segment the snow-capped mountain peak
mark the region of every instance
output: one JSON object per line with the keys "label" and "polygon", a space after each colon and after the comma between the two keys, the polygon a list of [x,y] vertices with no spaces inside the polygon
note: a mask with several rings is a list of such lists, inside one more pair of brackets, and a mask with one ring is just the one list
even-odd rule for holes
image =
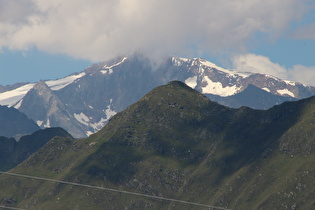
{"label": "snow-capped mountain peak", "polygon": [[[14,89],[0,93],[0,104],[5,105],[14,106],[38,123],[41,127],[54,126],[62,127],[68,131],[74,136],[81,137],[92,134],[102,128],[112,116],[134,103],[147,93],[157,86],[165,84],[170,81],[175,80],[183,81],[189,86],[199,91],[215,101],[219,98],[229,98],[243,92],[250,84],[266,93],[262,97],[270,97],[270,95],[276,95],[283,98],[282,100],[260,99],[272,101],[264,109],[281,102],[286,98],[281,96],[299,98],[304,98],[315,94],[315,87],[305,86],[299,83],[289,81],[285,81],[275,77],[263,74],[245,73],[233,70],[223,68],[211,62],[201,58],[191,58],[169,57],[157,67],[153,70],[152,64],[149,58],[143,55],[134,54],[128,57],[120,57],[109,61],[91,65],[82,72],[73,74],[63,78],[54,80],[42,81],[35,86],[35,83],[23,84]],[[251,95],[247,101],[255,100],[259,95]],[[252,91],[257,92],[256,88],[251,88],[248,92]],[[50,103],[53,98],[54,103]],[[233,107],[231,103],[227,105]],[[246,103],[236,105],[246,105]],[[40,87],[44,89],[37,89]]]}
{"label": "snow-capped mountain peak", "polygon": [[184,65],[197,66],[200,68],[205,69],[214,69],[216,70],[224,73],[227,74],[232,77],[237,77],[239,76],[245,78],[251,75],[251,73],[241,72],[233,70],[230,70],[220,67],[214,63],[202,58],[192,58],[192,59],[177,57],[172,57],[172,62],[174,66],[180,66]]}

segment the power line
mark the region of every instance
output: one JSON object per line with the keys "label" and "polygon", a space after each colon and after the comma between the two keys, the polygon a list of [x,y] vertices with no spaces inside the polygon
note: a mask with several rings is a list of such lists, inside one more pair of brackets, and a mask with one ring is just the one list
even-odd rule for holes
{"label": "power line", "polygon": [[179,203],[192,205],[201,207],[205,207],[211,209],[228,210],[230,210],[226,208],[213,206],[199,203],[175,199],[151,195],[139,193],[127,191],[115,189],[91,185],[78,183],[65,181],[52,179],[41,177],[34,176],[22,174],[18,174],[9,172],[6,172],[0,171],[1,174],[4,174],[19,177],[34,179],[44,181],[48,181],[58,183],[71,185],[83,187],[90,188],[112,192],[127,194],[137,196],[145,197],[160,200],[175,202]]}
{"label": "power line", "polygon": [[24,209],[14,207],[4,206],[5,205],[0,205],[0,208],[5,209],[18,210],[26,210]]}

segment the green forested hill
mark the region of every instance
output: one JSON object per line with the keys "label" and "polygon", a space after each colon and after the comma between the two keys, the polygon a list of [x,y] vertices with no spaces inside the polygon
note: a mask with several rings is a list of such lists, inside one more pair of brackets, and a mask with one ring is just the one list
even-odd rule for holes
{"label": "green forested hill", "polygon": [[[153,90],[136,103],[114,116],[102,130],[88,138],[78,140],[62,138],[55,138],[17,167],[9,172],[66,181],[179,200],[233,209],[315,209],[315,194],[314,169],[315,157],[314,151],[315,137],[315,98],[309,98],[301,101],[285,103],[266,111],[253,110],[245,107],[238,109],[231,109],[210,101],[204,96],[180,82],[171,82]],[[116,192],[111,192],[105,190],[19,177],[2,174],[0,178],[0,201],[2,205],[28,209],[210,209],[204,207]]]}

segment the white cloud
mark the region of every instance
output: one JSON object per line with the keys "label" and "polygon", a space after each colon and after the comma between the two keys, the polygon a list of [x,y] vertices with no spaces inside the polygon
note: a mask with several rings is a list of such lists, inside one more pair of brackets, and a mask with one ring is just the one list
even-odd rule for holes
{"label": "white cloud", "polygon": [[294,68],[288,70],[289,77],[294,81],[298,81],[303,83],[309,85],[315,86],[315,66],[308,67],[306,66],[300,65],[296,65],[292,67]]}
{"label": "white cloud", "polygon": [[242,54],[244,55],[239,55],[234,57],[232,61],[235,68],[236,69],[240,71],[256,73],[267,74],[275,76],[284,79],[288,79],[287,77],[287,73],[286,69],[282,66],[276,63],[274,63],[267,57],[259,55],[253,54]]}
{"label": "white cloud", "polygon": [[32,2],[24,0],[13,0],[15,1],[9,0],[2,0],[0,3],[0,19],[2,24],[7,23],[18,25],[27,22],[27,17],[36,11],[36,7],[35,6]]}
{"label": "white cloud", "polygon": [[118,54],[126,54],[136,51],[147,51],[157,54],[186,54],[190,52],[213,53],[230,53],[234,51],[246,51],[246,41],[257,32],[265,33],[271,37],[276,37],[286,30],[290,22],[297,19],[303,15],[307,0],[279,0],[275,1],[245,0],[232,1],[228,0],[107,0],[53,0],[2,0],[0,4],[0,49],[4,47],[19,50],[26,50],[31,47],[35,47],[41,50],[54,53],[62,53],[75,57],[98,61],[110,58]]}
{"label": "white cloud", "polygon": [[251,54],[243,54],[241,55],[235,56],[232,60],[233,65],[236,70],[241,71],[256,73],[267,74],[283,79],[288,80],[300,82],[304,84],[315,86],[315,66],[311,66],[309,67],[301,65],[296,65],[291,68],[285,68],[285,67],[273,62],[267,57],[259,55]]}

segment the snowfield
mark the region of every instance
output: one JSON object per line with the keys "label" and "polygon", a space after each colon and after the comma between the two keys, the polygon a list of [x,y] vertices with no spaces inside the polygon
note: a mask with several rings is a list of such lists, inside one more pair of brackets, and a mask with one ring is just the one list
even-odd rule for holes
{"label": "snowfield", "polygon": [[22,99],[30,89],[32,89],[35,84],[33,83],[29,83],[31,84],[27,84],[13,90],[1,93],[0,94],[0,105],[5,105],[12,106],[14,105]]}
{"label": "snowfield", "polygon": [[[36,83],[29,83],[13,90],[1,93],[0,94],[0,105],[13,106],[15,105],[15,108],[19,108],[21,104],[21,99],[26,95],[28,91],[32,89]],[[61,79],[45,81],[45,82],[48,86],[50,88],[53,90],[59,90],[74,82],[76,80],[84,76],[85,76],[85,71],[81,73],[77,74],[66,77]]]}

